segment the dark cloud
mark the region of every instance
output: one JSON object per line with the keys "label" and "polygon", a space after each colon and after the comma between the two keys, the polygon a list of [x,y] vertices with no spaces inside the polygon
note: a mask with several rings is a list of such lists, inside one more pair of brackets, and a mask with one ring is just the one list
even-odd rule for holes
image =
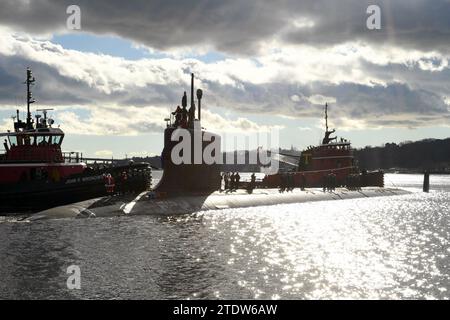
{"label": "dark cloud", "polygon": [[78,81],[70,77],[61,75],[60,72],[53,67],[41,62],[31,61],[19,56],[5,56],[0,54],[0,104],[11,105],[24,105],[26,100],[26,90],[23,84],[26,77],[26,67],[31,67],[34,75],[37,80],[36,85],[32,87],[33,95],[37,101],[36,105],[40,104],[68,106],[73,105],[85,105],[107,103],[114,103],[120,105],[133,105],[138,106],[159,105],[163,105],[170,101],[178,100],[182,87],[176,85],[172,86],[165,86],[156,84],[144,87],[133,86],[120,91],[114,91],[108,94],[94,87],[83,81]]}
{"label": "dark cloud", "polygon": [[[363,40],[371,43],[388,44],[424,50],[438,50],[448,52],[450,37],[450,0],[375,0],[290,0],[278,1],[260,0],[256,1],[238,0],[198,0],[194,1],[180,0],[131,0],[125,1],[113,0],[79,1],[65,0],[3,0],[0,4],[0,24],[35,33],[64,31],[67,16],[66,9],[68,5],[77,4],[82,8],[82,27],[84,31],[100,34],[114,34],[162,50],[176,47],[196,45],[211,45],[217,50],[230,53],[247,54],[255,53],[263,41],[278,37],[286,42],[326,46],[356,40]],[[382,29],[374,31],[366,29],[367,7],[373,4],[379,5],[382,12]],[[315,24],[310,28],[295,27],[294,21],[311,21]]]}
{"label": "dark cloud", "polygon": [[[397,81],[403,83],[408,83],[409,86],[413,88],[420,88],[430,92],[433,92],[442,96],[449,95],[450,89],[450,69],[446,67],[439,71],[427,70],[423,70],[416,62],[412,65],[389,63],[385,65],[381,65],[375,64],[369,61],[361,61],[361,66],[363,70],[374,78],[387,82],[392,82]],[[444,62],[449,62],[446,58],[438,61],[433,59],[435,66],[441,66]]]}
{"label": "dark cloud", "polygon": [[[326,88],[324,91],[329,95],[336,97],[338,105],[342,105],[348,107],[345,111],[349,117],[361,119],[389,115],[413,114],[426,115],[440,115],[448,113],[447,106],[440,96],[428,91],[420,89],[414,90],[405,84],[395,83],[391,83],[385,86],[367,86],[355,84],[342,84],[337,86]],[[342,117],[346,115],[341,112]]]}
{"label": "dark cloud", "polygon": [[[422,89],[414,89],[406,84],[394,82],[386,85],[375,85],[371,86],[352,83],[330,84],[318,82],[314,82],[308,85],[298,85],[283,83],[269,83],[256,86],[248,83],[243,83],[244,91],[230,86],[220,87],[212,86],[215,103],[228,106],[244,112],[253,113],[279,114],[301,118],[309,117],[320,118],[323,113],[323,105],[313,102],[310,98],[317,95],[333,98],[337,101],[332,102],[334,119],[343,118],[364,121],[374,126],[395,125],[400,127],[411,126],[412,121],[417,126],[426,126],[432,123],[439,122],[445,124],[449,116],[449,107],[443,100],[441,96],[433,92]],[[291,99],[294,95],[299,98],[295,100]]]}
{"label": "dark cloud", "polygon": [[[313,1],[316,5],[308,5],[309,1],[298,1],[298,8],[313,20],[316,25],[312,28],[292,28],[283,35],[284,39],[289,42],[326,46],[354,40],[361,40],[375,44],[385,44],[428,51],[437,50],[448,52],[450,36],[450,20],[448,19],[450,10],[450,0],[435,0],[431,1],[423,0],[380,0],[376,1],[368,0],[341,0],[339,1]],[[381,30],[370,30],[365,26],[369,15],[365,12],[370,5],[378,5],[381,10]]]}

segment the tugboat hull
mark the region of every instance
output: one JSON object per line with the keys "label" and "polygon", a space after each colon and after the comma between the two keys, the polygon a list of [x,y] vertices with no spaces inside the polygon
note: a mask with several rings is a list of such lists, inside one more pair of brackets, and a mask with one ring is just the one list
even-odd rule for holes
{"label": "tugboat hull", "polygon": [[[292,176],[293,182],[292,180],[293,187],[316,188],[320,188],[324,186],[324,178],[332,172],[336,175],[336,186],[348,186],[348,177],[352,175],[353,167],[349,167],[347,168],[340,168],[332,170],[309,171],[301,172],[303,171],[292,172],[288,173]],[[376,171],[372,172],[364,172],[355,174],[358,178],[358,187],[384,187],[384,173],[381,171]],[[262,187],[271,188],[276,188],[284,184],[283,179],[286,175],[282,173],[275,174],[266,176],[262,183]]]}
{"label": "tugboat hull", "polygon": [[[113,193],[120,192],[131,192],[138,193],[149,189],[151,185],[151,169],[148,164],[143,163],[133,165],[121,166],[100,170],[93,170],[80,174],[72,176],[60,182],[36,181],[14,184],[6,184],[0,185],[0,212],[7,215],[16,214],[20,214],[24,212],[35,212],[58,206],[94,198],[106,196],[110,193],[105,185],[104,174],[111,174],[115,181],[114,186]],[[124,171],[128,171],[132,172],[125,183],[120,180],[120,174]]]}

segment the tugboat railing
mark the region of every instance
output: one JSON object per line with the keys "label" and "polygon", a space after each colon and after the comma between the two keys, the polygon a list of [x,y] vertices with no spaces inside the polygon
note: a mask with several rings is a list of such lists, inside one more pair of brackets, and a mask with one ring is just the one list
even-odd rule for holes
{"label": "tugboat railing", "polygon": [[127,160],[121,159],[114,159],[96,158],[82,158],[82,161],[86,163],[93,163],[95,162],[99,164],[113,164],[126,161]]}
{"label": "tugboat railing", "polygon": [[129,161],[129,159],[124,159],[104,158],[100,158],[84,157],[82,152],[62,152],[63,158],[66,163],[84,163],[88,164],[109,165],[114,165],[119,163],[123,163]]}
{"label": "tugboat railing", "polygon": [[78,152],[62,152],[62,156],[64,160],[64,162],[69,163],[78,163],[83,162],[83,160],[82,153]]}

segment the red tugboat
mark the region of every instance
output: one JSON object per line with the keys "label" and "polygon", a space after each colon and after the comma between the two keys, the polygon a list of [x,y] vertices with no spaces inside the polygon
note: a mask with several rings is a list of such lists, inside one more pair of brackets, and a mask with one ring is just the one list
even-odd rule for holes
{"label": "red tugboat", "polygon": [[31,70],[27,68],[27,117],[25,122],[19,119],[19,110],[14,118],[14,132],[0,133],[5,151],[0,157],[0,212],[7,212],[34,211],[105,195],[111,192],[111,186],[114,179],[120,183],[120,177],[125,173],[127,177],[127,186],[135,191],[142,191],[148,189],[151,178],[151,169],[147,163],[129,164],[118,166],[89,167],[78,155],[74,158],[64,156],[61,147],[64,137],[64,132],[59,128],[53,128],[54,120],[47,118],[47,111],[52,109],[40,109],[43,115],[36,115],[34,120],[31,115],[30,106],[34,101],[30,88],[36,82]]}
{"label": "red tugboat", "polygon": [[321,145],[314,147],[309,147],[301,153],[297,169],[291,172],[280,172],[276,174],[266,176],[263,181],[263,187],[272,188],[288,185],[295,187],[301,186],[306,187],[326,187],[327,181],[331,177],[333,186],[361,187],[368,186],[373,186],[384,187],[384,181],[383,172],[369,172],[363,171],[361,173],[355,163],[350,141],[342,138],[339,141],[337,137],[330,137],[335,133],[335,129],[329,131],[328,122],[328,103],[325,106],[325,134]]}

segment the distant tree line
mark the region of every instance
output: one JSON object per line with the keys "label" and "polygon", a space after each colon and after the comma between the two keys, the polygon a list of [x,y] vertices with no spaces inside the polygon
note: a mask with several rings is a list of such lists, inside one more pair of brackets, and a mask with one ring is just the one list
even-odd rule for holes
{"label": "distant tree line", "polygon": [[390,169],[394,168],[405,169],[413,171],[421,171],[425,170],[438,171],[450,171],[450,138],[442,140],[436,139],[427,139],[415,142],[407,141],[399,144],[393,143],[387,143],[382,147],[373,147],[369,146],[362,149],[358,149],[354,150],[354,155],[360,168],[371,170],[380,169]]}

